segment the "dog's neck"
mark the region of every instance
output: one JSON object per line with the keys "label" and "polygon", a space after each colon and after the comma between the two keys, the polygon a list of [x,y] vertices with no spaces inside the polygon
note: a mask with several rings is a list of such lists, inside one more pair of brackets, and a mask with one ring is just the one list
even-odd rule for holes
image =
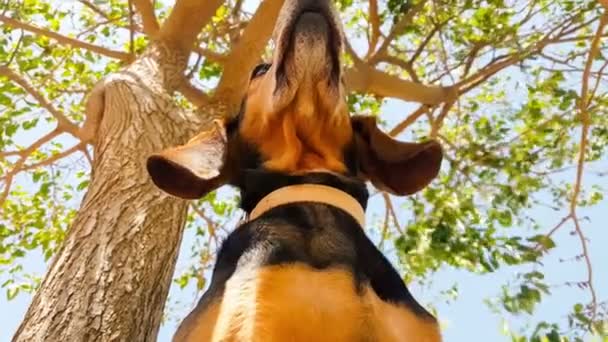
{"label": "dog's neck", "polygon": [[365,227],[365,212],[362,206],[356,199],[345,192],[332,187],[316,184],[302,184],[298,185],[292,185],[280,188],[272,192],[263,198],[250,213],[249,220],[254,220],[268,211],[279,206],[288,204],[308,202],[327,204],[340,209],[351,215],[357,221],[361,227]]}
{"label": "dog's neck", "polygon": [[[327,187],[337,190],[334,192],[325,188],[327,194],[332,193],[332,197],[325,201],[321,198],[313,198],[308,195],[316,195],[311,192],[307,194],[300,192],[300,202],[305,201],[326,203],[338,207],[349,212],[359,221],[360,214],[355,214],[359,209],[348,210],[348,208],[355,208],[357,203],[363,212],[365,211],[369,195],[367,188],[364,182],[358,179],[344,176],[320,172],[311,173],[300,175],[290,175],[262,170],[254,170],[248,169],[243,171],[240,184],[236,184],[241,192],[241,208],[251,215],[252,211],[266,197],[270,194],[280,189],[298,185],[318,185]],[[285,203],[294,202],[287,199],[282,199]],[[339,192],[344,192],[344,198],[338,195]],[[318,187],[311,191],[320,191]],[[275,198],[272,203],[278,203]],[[354,201],[348,201],[349,197]]]}

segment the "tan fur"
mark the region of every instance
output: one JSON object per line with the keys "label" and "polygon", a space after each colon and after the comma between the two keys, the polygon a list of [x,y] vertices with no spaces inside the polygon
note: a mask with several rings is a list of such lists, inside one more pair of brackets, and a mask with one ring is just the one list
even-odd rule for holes
{"label": "tan fur", "polygon": [[211,304],[201,312],[192,312],[188,318],[188,321],[184,321],[179,328],[173,338],[173,342],[202,341],[212,341],[213,334],[220,308],[219,302],[222,298],[218,298],[217,301]]}
{"label": "tan fur", "polygon": [[[269,77],[262,77],[253,80],[247,95],[246,113],[240,127],[240,133],[247,141],[255,145],[266,160],[264,165],[267,169],[289,173],[302,173],[316,169],[321,169],[337,172],[344,172],[346,168],[343,162],[342,153],[345,145],[352,140],[352,130],[349,117],[344,99],[338,97],[338,103],[328,103],[323,99],[323,92],[331,91],[321,82],[315,87],[303,87],[286,107],[276,109],[270,101],[274,87],[274,81]],[[309,89],[307,93],[302,93],[302,89]]]}
{"label": "tan fur", "polygon": [[[378,341],[385,342],[400,341],[423,342],[437,342],[441,340],[437,325],[433,322],[422,319],[403,307],[382,301],[370,288],[364,289],[362,295],[356,292],[352,275],[349,271],[339,269],[319,271],[304,265],[297,264],[264,267],[256,272],[255,286],[247,285],[249,289],[255,288],[255,291],[243,291],[238,298],[232,298],[225,294],[221,305],[231,307],[229,311],[221,310],[220,316],[229,315],[217,318],[218,312],[216,304],[211,306],[196,322],[186,339],[175,339],[181,342],[230,341],[279,342],[332,341]],[[218,327],[221,321],[230,322],[230,326]],[[240,288],[246,285],[233,283],[228,286]],[[242,281],[252,282],[248,277],[242,277]],[[250,303],[255,303],[254,310]]]}

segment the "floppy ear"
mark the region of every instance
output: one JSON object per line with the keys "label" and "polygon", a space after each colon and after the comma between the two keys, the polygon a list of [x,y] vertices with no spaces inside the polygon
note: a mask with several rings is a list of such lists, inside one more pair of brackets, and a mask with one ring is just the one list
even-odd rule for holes
{"label": "floppy ear", "polygon": [[209,192],[224,184],[227,178],[226,156],[228,147],[225,124],[222,120],[215,120],[211,128],[200,133],[184,145],[167,149],[148,158],[147,163],[147,169],[155,185],[164,191],[172,195],[186,199],[199,199]]}
{"label": "floppy ear", "polygon": [[397,195],[405,195],[412,194],[422,189],[436,177],[440,169],[442,157],[442,149],[439,143],[433,140],[421,143],[409,143],[397,141],[381,131],[377,126],[375,118],[368,116],[353,116],[351,121],[356,141],[360,172],[380,190],[385,190]]}

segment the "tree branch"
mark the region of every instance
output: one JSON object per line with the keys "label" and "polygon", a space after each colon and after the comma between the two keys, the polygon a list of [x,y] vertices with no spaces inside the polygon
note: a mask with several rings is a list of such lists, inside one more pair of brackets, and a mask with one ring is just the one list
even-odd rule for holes
{"label": "tree branch", "polygon": [[107,20],[110,20],[110,18],[107,13],[106,13],[94,4],[89,1],[83,0],[79,0],[80,4],[81,3],[90,9],[94,12]]}
{"label": "tree branch", "polygon": [[588,249],[587,245],[586,238],[583,233],[576,213],[573,213],[572,217],[575,227],[575,231],[581,243],[582,251],[586,266],[587,270],[587,278],[586,283],[589,289],[591,297],[591,301],[590,306],[591,314],[590,325],[594,323],[597,312],[597,297],[593,281],[593,270]]}
{"label": "tree branch", "polygon": [[443,125],[443,123],[449,112],[455,103],[456,103],[457,97],[445,102],[440,113],[434,121],[432,122],[430,136],[434,138],[438,135],[439,130]]}
{"label": "tree branch", "polygon": [[403,236],[404,232],[400,225],[391,200],[389,195],[385,192],[382,192],[382,196],[385,202],[387,209],[390,214],[399,233]]}
{"label": "tree branch", "polygon": [[407,81],[378,70],[365,64],[361,63],[350,69],[346,69],[345,76],[346,83],[349,90],[366,93],[372,93],[384,97],[390,97],[400,99],[406,101],[411,101],[429,105],[433,105],[444,102],[454,97],[456,93],[451,87],[443,87],[422,85],[411,81]]}
{"label": "tree branch", "polygon": [[380,34],[380,19],[378,13],[378,4],[377,0],[369,0],[369,21],[370,31],[369,46],[367,54],[365,58],[366,60],[370,56],[375,52]]}
{"label": "tree branch", "polygon": [[[545,234],[546,237],[550,237],[557,231],[568,221],[572,218],[571,214],[568,214],[568,215],[561,219],[559,223],[552,228],[547,234]],[[540,251],[545,249],[543,245],[541,243],[537,243],[533,249],[537,251]]]}
{"label": "tree branch", "polygon": [[190,83],[188,79],[184,78],[183,83],[176,89],[189,101],[197,107],[202,107],[207,106],[210,102],[209,96],[207,94]]}
{"label": "tree branch", "polygon": [[401,17],[397,23],[393,25],[388,35],[384,40],[380,47],[372,56],[368,61],[373,65],[386,54],[390,45],[397,35],[401,34],[406,27],[411,23],[415,16],[419,12],[425,7],[426,0],[421,0],[404,15]]}
{"label": "tree branch", "polygon": [[25,36],[24,31],[21,31],[20,34],[19,38],[16,44],[15,43],[15,47],[10,55],[8,59],[4,65],[8,67],[13,61],[16,56],[18,51],[19,51],[22,41],[23,43],[24,34]]}
{"label": "tree branch", "polygon": [[89,163],[89,167],[93,168],[93,159],[88,149],[87,150],[87,145],[85,145],[81,147],[82,152]]}
{"label": "tree branch", "polygon": [[216,233],[217,228],[217,224],[205,214],[204,210],[200,210],[195,203],[191,203],[190,207],[199,217],[205,221],[207,225],[207,229],[211,238],[214,240],[216,247],[219,245],[218,240]]}
{"label": "tree branch", "polygon": [[604,75],[604,70],[605,72],[606,67],[608,67],[608,61],[605,61],[596,74],[596,81],[594,86],[589,95],[590,98],[594,98]]}
{"label": "tree branch", "polygon": [[221,54],[201,47],[197,46],[193,48],[193,51],[198,54],[215,63],[222,64],[222,65],[226,62],[227,58],[227,56]]}
{"label": "tree branch", "polygon": [[216,11],[223,2],[223,0],[177,0],[169,16],[161,27],[159,34],[160,39],[165,41],[167,44],[174,45],[182,50],[189,51],[192,47],[197,37],[201,30],[209,21],[214,15]]}
{"label": "tree branch", "polygon": [[55,154],[44,160],[34,164],[26,165],[20,168],[17,172],[21,172],[41,167],[50,165],[56,161],[68,156],[78,151],[82,150],[86,143],[81,142],[62,152]]}
{"label": "tree branch", "polygon": [[423,115],[428,112],[431,107],[427,105],[422,105],[413,112],[404,120],[395,126],[389,133],[390,136],[394,137],[398,135],[402,132],[419,118]]}
{"label": "tree branch", "polygon": [[155,38],[157,35],[159,30],[159,26],[154,10],[153,4],[151,0],[132,0],[135,6],[137,11],[140,15],[142,19],[144,33],[151,38]]}
{"label": "tree branch", "polygon": [[386,55],[380,60],[385,62],[399,67],[406,71],[412,81],[416,83],[420,83],[420,81],[413,67],[413,63],[407,62],[399,58],[390,55]]}
{"label": "tree branch", "polygon": [[590,72],[593,62],[599,51],[599,45],[604,28],[608,21],[608,11],[601,18],[598,27],[596,35],[592,42],[586,63],[582,78],[581,93],[578,103],[579,115],[582,125],[581,140],[579,148],[579,153],[577,173],[570,205],[570,210],[574,213],[576,209],[581,188],[585,159],[586,149],[588,141],[588,137],[591,121],[588,109],[592,98],[588,98],[588,92]]}
{"label": "tree branch", "polygon": [[[505,55],[496,58],[485,66],[472,75],[460,81],[455,85],[459,90],[459,94],[463,94],[469,91],[485,81],[500,71],[519,62],[528,57],[536,53],[541,53],[544,48],[552,44],[559,44],[564,36],[572,33],[581,28],[581,25],[578,25],[574,28],[569,27],[575,22],[574,19],[578,17],[574,14],[559,24],[547,31],[544,37],[521,51],[509,55]],[[552,37],[553,33],[559,30],[559,33],[556,37]]]}
{"label": "tree branch", "polygon": [[[22,170],[25,162],[30,155],[39,148],[62,133],[63,132],[56,127],[54,130],[48,133],[33,143],[28,147],[13,154],[19,155],[20,157],[9,172],[0,179],[4,181],[4,186],[2,194],[0,194],[0,208],[8,196],[12,183],[14,176]],[[9,155],[9,153],[3,153],[0,157],[4,157],[5,155]]]}
{"label": "tree branch", "polygon": [[122,61],[129,62],[131,61],[131,55],[128,53],[113,50],[85,42],[59,34],[49,30],[36,27],[32,25],[21,22],[3,15],[0,15],[0,21],[9,26],[20,29],[51,38],[59,42],[59,43],[69,45],[76,48],[79,48],[91,51],[107,57],[118,59]]}
{"label": "tree branch", "polygon": [[256,12],[245,29],[238,42],[232,49],[229,57],[224,64],[223,74],[216,91],[216,97],[223,99],[228,103],[238,103],[243,96],[249,76],[248,71],[252,69],[258,61],[271,36],[275,25],[276,19],[283,4],[284,0],[266,0],[261,3]]}
{"label": "tree branch", "polygon": [[48,111],[58,122],[58,129],[70,133],[75,137],[80,138],[79,127],[71,122],[64,114],[52,105],[48,100],[23,78],[6,66],[0,66],[0,76],[4,76],[16,83],[29,93],[33,97],[38,101],[40,105]]}
{"label": "tree branch", "polygon": [[381,239],[377,247],[381,250],[383,250],[384,243],[386,240],[388,236],[389,220],[390,218],[389,213],[389,209],[388,205],[385,205],[385,214],[383,222],[382,229],[381,234],[380,232]]}
{"label": "tree branch", "polygon": [[236,19],[238,19],[239,12],[241,11],[244,0],[236,0],[234,5],[232,9],[231,15]]}
{"label": "tree branch", "polygon": [[589,86],[589,78],[593,62],[598,54],[601,40],[605,26],[608,22],[608,9],[602,16],[588,54],[582,78],[581,93],[578,103],[579,115],[582,126],[576,177],[570,203],[570,214],[575,226],[575,232],[580,241],[587,270],[587,278],[586,283],[589,289],[591,297],[590,309],[591,313],[590,325],[594,323],[597,312],[597,297],[593,282],[593,271],[587,244],[586,238],[583,232],[577,215],[578,199],[581,189],[584,170],[586,150],[588,143],[588,138],[591,121],[589,113],[589,106],[593,98],[588,96]]}
{"label": "tree branch", "polygon": [[418,47],[414,53],[407,62],[411,65],[414,63],[430,42],[434,36],[447,22],[448,21],[443,21],[445,22],[435,25],[431,31],[425,38]]}
{"label": "tree branch", "polygon": [[344,42],[345,52],[353,58],[354,65],[365,64],[365,61],[364,61],[359,57],[354,49],[350,43],[348,39],[344,39]]}
{"label": "tree branch", "polygon": [[134,59],[135,55],[134,49],[135,49],[134,41],[135,31],[134,15],[134,10],[132,0],[128,0],[128,10],[129,32],[129,52],[133,59]]}

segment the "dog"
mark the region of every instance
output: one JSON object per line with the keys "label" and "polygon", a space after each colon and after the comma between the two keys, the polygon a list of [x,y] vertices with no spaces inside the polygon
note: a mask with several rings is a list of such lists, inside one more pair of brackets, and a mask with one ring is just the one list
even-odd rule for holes
{"label": "dog", "polygon": [[432,342],[442,341],[436,319],[419,304],[408,290],[399,274],[364,233],[364,212],[368,198],[367,181],[378,189],[402,196],[420,191],[439,173],[443,148],[435,141],[408,143],[394,140],[379,129],[373,117],[349,116],[340,55],[343,48],[343,35],[336,11],[327,0],[287,0],[281,10],[274,32],[275,47],[272,63],[260,65],[253,70],[247,92],[238,116],[216,120],[188,143],[150,156],[147,161],[147,169],[156,186],[168,193],[185,199],[196,199],[226,183],[237,187],[241,194],[241,207],[248,215],[248,220],[239,226],[226,238],[218,252],[211,283],[196,307],[179,326],[173,341],[409,341]]}

